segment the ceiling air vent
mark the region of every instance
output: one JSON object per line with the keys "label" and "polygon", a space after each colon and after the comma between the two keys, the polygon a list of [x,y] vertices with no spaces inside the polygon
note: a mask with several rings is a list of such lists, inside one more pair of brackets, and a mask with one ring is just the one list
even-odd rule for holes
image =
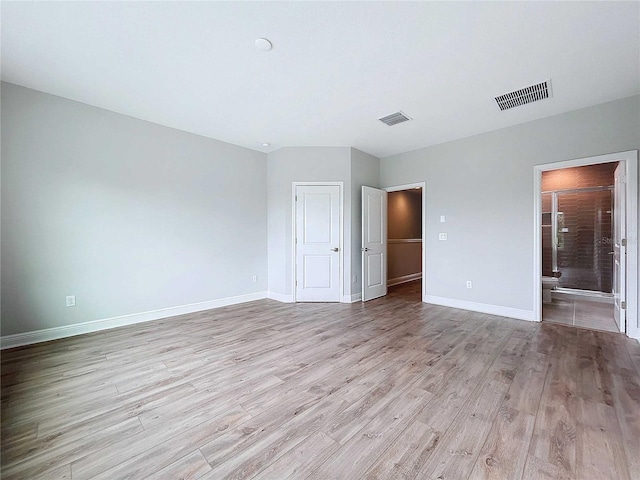
{"label": "ceiling air vent", "polygon": [[407,115],[400,111],[389,115],[377,119],[386,125],[391,126],[411,120]]}
{"label": "ceiling air vent", "polygon": [[495,99],[501,111],[534,102],[552,97],[551,84],[550,80],[511,92],[495,97]]}

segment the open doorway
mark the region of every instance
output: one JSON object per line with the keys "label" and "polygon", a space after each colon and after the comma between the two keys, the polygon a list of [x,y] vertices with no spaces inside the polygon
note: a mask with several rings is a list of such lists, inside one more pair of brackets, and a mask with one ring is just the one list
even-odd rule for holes
{"label": "open doorway", "polygon": [[541,194],[542,212],[542,320],[619,333],[620,327],[614,319],[614,216],[619,222],[621,217],[614,214],[614,193],[615,175],[620,162],[605,163],[553,170],[542,172]]}
{"label": "open doorway", "polygon": [[416,299],[423,302],[425,296],[426,282],[424,273],[425,259],[425,182],[382,188],[362,187],[363,196],[362,209],[362,301],[368,301],[390,293]]}
{"label": "open doorway", "polygon": [[387,229],[388,244],[387,249],[387,283],[390,293],[401,292],[407,296],[421,298],[422,270],[422,187],[414,187],[409,189],[392,191],[388,192]]}
{"label": "open doorway", "polygon": [[388,193],[387,231],[388,235],[388,258],[387,281],[390,288],[389,293],[405,296],[423,302],[426,290],[425,263],[425,224],[426,200],[425,181],[415,183],[384,188]]}
{"label": "open doorway", "polygon": [[628,235],[635,244],[635,236],[632,232],[637,231],[637,152],[626,152],[619,154],[606,155],[536,167],[536,259],[537,317],[540,320],[637,336],[637,248],[628,248]]}

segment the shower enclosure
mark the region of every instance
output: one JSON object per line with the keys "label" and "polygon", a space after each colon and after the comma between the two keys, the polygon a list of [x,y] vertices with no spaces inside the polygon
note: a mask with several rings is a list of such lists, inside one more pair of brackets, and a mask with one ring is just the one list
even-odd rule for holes
{"label": "shower enclosure", "polygon": [[612,290],[613,260],[612,230],[613,222],[613,187],[593,187],[542,192],[542,248],[543,276],[559,277],[559,288],[611,294]]}

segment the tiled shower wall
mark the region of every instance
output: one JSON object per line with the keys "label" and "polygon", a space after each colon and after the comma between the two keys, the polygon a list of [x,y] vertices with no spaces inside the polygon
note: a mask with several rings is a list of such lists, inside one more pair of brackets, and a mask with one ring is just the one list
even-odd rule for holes
{"label": "tiled shower wall", "polygon": [[543,172],[542,177],[542,192],[558,190],[584,188],[613,185],[614,172],[619,162],[601,164],[547,171]]}
{"label": "tiled shower wall", "polygon": [[[610,293],[612,289],[612,276],[613,256],[609,254],[612,250],[612,190],[601,191],[559,194],[558,199],[559,224],[558,239],[558,268],[562,275],[558,281],[561,287],[604,292]],[[563,228],[569,231],[562,232]]]}
{"label": "tiled shower wall", "polygon": [[[611,293],[612,287],[612,276],[613,256],[609,254],[612,250],[612,190],[562,192],[558,190],[589,188],[594,187],[608,187],[613,185],[613,174],[617,163],[606,164],[543,172],[542,183],[543,192],[556,191],[558,200],[558,269],[560,273],[559,282],[560,287]],[[552,275],[552,245],[551,228],[543,226],[542,245],[543,275]],[[550,224],[551,200],[552,196],[549,192],[542,195],[543,211],[542,225]]]}

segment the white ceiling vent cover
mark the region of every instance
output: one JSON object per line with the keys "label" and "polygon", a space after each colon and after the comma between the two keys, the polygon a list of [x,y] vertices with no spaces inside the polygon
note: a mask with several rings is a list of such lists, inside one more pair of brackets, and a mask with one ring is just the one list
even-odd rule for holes
{"label": "white ceiling vent cover", "polygon": [[407,115],[400,111],[377,119],[388,126],[392,126],[411,120]]}
{"label": "white ceiling vent cover", "polygon": [[501,111],[552,97],[551,82],[552,81],[548,80],[543,82],[511,92],[495,97],[496,101]]}

